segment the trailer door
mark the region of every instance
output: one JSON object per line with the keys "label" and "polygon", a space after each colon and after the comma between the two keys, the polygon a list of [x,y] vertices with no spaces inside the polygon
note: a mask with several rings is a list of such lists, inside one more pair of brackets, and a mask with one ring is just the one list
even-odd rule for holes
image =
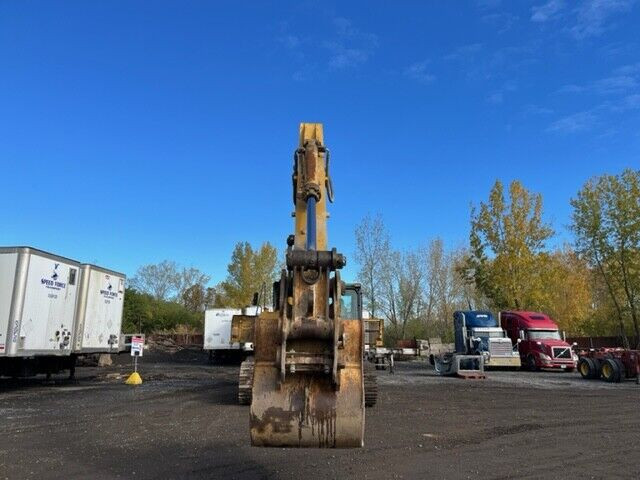
{"label": "trailer door", "polygon": [[32,253],[27,276],[27,285],[18,341],[18,351],[28,354],[54,354],[65,355],[70,353],[72,333],[74,321],[78,274],[78,267],[63,263],[59,260],[39,256]]}
{"label": "trailer door", "polygon": [[89,351],[102,351],[106,352],[117,348],[117,343],[121,330],[124,294],[124,279],[114,275],[91,268],[87,271],[90,275],[87,289],[86,312],[84,320],[84,329],[82,333],[82,350]]}

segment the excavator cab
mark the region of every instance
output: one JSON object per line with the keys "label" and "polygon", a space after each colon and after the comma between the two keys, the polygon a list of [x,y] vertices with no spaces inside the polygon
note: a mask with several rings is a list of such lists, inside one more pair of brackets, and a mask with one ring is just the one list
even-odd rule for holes
{"label": "excavator cab", "polygon": [[340,309],[343,319],[362,320],[362,297],[360,284],[345,284],[342,292]]}

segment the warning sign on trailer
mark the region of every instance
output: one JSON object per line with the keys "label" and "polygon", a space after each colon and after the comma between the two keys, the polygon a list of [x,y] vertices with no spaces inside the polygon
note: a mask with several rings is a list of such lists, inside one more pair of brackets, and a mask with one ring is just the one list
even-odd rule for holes
{"label": "warning sign on trailer", "polygon": [[145,338],[141,337],[134,336],[131,340],[131,356],[143,356],[144,339]]}

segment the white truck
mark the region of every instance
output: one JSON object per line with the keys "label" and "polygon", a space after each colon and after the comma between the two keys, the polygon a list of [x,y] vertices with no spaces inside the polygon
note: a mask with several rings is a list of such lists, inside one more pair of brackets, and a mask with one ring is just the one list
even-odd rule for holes
{"label": "white truck", "polygon": [[[106,271],[98,267],[84,266],[73,260],[30,247],[0,247],[0,376],[31,376],[40,373],[52,374],[67,369],[73,374],[77,355],[88,353],[118,351],[109,344],[113,334],[119,340],[124,289],[124,276],[116,273],[114,280],[115,295],[108,294],[108,285],[101,284],[99,276]],[[111,296],[109,304],[103,303]],[[107,292],[101,292],[104,285]]]}
{"label": "white truck", "polygon": [[211,362],[228,359],[239,359],[253,352],[253,343],[231,343],[231,335],[232,319],[234,315],[256,315],[260,313],[260,307],[253,306],[242,309],[226,308],[213,308],[205,310],[204,335],[204,340],[203,349],[209,351],[209,358]]}

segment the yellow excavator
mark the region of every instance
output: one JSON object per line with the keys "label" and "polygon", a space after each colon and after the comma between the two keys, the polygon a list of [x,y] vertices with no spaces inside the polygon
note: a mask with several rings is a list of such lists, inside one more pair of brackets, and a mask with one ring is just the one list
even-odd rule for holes
{"label": "yellow excavator", "polygon": [[[232,330],[236,335],[250,335],[254,344],[254,357],[241,365],[239,392],[240,403],[251,403],[250,422],[251,443],[255,446],[290,447],[363,447],[365,415],[365,375],[363,369],[364,339],[364,324],[362,320],[362,301],[359,284],[345,285],[340,279],[340,269],[346,265],[346,257],[334,249],[329,250],[327,239],[327,201],[333,202],[333,189],[329,171],[329,151],[324,144],[322,123],[301,123],[299,145],[294,154],[293,179],[293,199],[295,207],[295,233],[287,238],[286,269],[282,270],[280,280],[274,284],[274,312],[264,311],[252,319],[234,318]],[[375,377],[367,375],[367,404],[375,403],[376,392]]]}

